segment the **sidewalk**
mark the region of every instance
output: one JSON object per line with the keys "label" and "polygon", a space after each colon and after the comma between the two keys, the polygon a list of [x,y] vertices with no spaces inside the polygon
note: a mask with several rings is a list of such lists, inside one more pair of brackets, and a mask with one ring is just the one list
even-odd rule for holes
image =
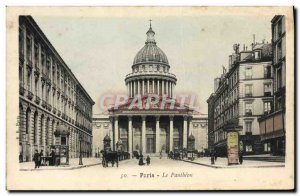
{"label": "sidewalk", "polygon": [[38,170],[36,171],[43,170],[68,170],[77,169],[85,167],[88,167],[101,164],[101,162],[100,158],[82,158],[83,165],[79,165],[79,158],[73,158],[69,160],[69,165],[53,166],[41,166],[41,167],[36,169],[34,168],[35,166],[34,162],[26,162],[20,163],[20,171],[31,171]]}
{"label": "sidewalk", "polygon": [[182,161],[209,167],[216,168],[258,168],[277,167],[284,167],[286,163],[276,162],[257,161],[255,160],[244,160],[242,165],[230,165],[229,167],[227,159],[228,158],[218,157],[214,165],[211,165],[211,161],[210,157],[203,157],[201,158],[197,158],[193,161],[185,159],[186,160],[182,160]]}

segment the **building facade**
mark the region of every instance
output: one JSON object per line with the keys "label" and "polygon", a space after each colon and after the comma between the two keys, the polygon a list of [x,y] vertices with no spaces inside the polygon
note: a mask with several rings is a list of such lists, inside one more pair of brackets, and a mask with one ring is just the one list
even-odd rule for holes
{"label": "building facade", "polygon": [[69,130],[69,134],[67,143],[69,147],[69,154],[70,158],[79,157],[79,141],[81,137],[82,156],[86,157],[90,156],[92,151],[92,111],[93,101],[55,49],[31,16],[20,16],[19,19],[19,131],[18,136],[20,152],[23,161],[31,161],[35,150],[43,150],[45,155],[49,155],[51,148],[55,141],[54,132],[58,126],[64,124]]}
{"label": "building facade", "polygon": [[273,60],[274,77],[273,80],[274,86],[273,84],[274,95],[273,99],[272,112],[268,113],[264,113],[259,120],[261,139],[264,144],[264,153],[270,153],[276,155],[285,155],[285,123],[286,125],[285,116],[285,105],[286,77],[286,46],[285,44],[286,40],[285,33],[286,35],[285,22],[285,16],[281,15],[277,15],[271,20],[272,26],[272,38]]}
{"label": "building facade", "polygon": [[[102,141],[95,142],[94,151],[98,149],[103,149],[103,138],[108,135],[111,139],[111,145],[113,150],[118,150],[121,143],[122,150],[130,153],[137,151],[144,154],[159,155],[160,152],[165,153],[176,150],[187,148],[187,144],[188,136],[195,136],[195,150],[204,151],[207,147],[207,118],[204,114],[197,117],[194,116],[194,111],[186,106],[179,107],[179,103],[174,99],[174,90],[177,80],[175,75],[170,72],[170,65],[167,57],[163,51],[157,46],[155,39],[155,34],[150,24],[145,45],[136,55],[134,59],[130,74],[126,75],[125,80],[129,99],[127,103],[115,108],[109,109],[109,113],[106,118],[94,116],[94,135],[99,135]],[[155,94],[159,101],[147,105],[149,100]],[[141,103],[141,107],[131,107],[136,101]]]}
{"label": "building facade", "polygon": [[271,112],[272,98],[273,92],[272,81],[273,73],[271,64],[272,60],[272,46],[268,43],[256,43],[252,45],[252,50],[248,50],[244,47],[243,51],[239,51],[239,45],[237,44],[233,45],[234,50],[233,54],[229,56],[229,63],[228,72],[223,66],[223,73],[220,77],[215,79],[215,92],[211,95],[207,101],[208,102],[209,130],[210,138],[214,141],[210,148],[213,149],[221,156],[225,156],[227,153],[227,137],[226,128],[229,124],[242,128],[239,132],[240,149],[245,154],[258,154],[262,153],[262,146],[260,138],[259,126],[257,119],[266,112]]}

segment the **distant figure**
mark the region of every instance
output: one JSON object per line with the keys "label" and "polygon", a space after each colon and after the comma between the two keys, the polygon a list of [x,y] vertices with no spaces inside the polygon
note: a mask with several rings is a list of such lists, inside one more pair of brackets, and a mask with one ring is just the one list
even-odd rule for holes
{"label": "distant figure", "polygon": [[217,159],[217,153],[215,151],[214,156],[216,162]]}
{"label": "distant figure", "polygon": [[39,155],[38,150],[35,150],[35,151],[34,155],[33,160],[35,163],[35,169],[38,168],[39,168],[40,158],[40,153]]}
{"label": "distant figure", "polygon": [[54,166],[55,164],[55,153],[53,149],[50,154],[51,158],[51,165]]}
{"label": "distant figure", "polygon": [[242,164],[243,162],[243,156],[241,151],[239,154],[239,163]]}
{"label": "distant figure", "polygon": [[22,152],[20,152],[19,157],[19,161],[20,163],[23,162],[23,156]]}
{"label": "distant figure", "polygon": [[213,152],[211,154],[211,165],[214,165],[215,163],[215,156]]}
{"label": "distant figure", "polygon": [[141,166],[144,165],[143,159],[143,155],[140,155],[139,162],[140,167]]}
{"label": "distant figure", "polygon": [[42,149],[39,155],[39,168],[41,166],[43,154],[43,150]]}
{"label": "distant figure", "polygon": [[148,155],[146,159],[147,166],[148,165],[150,165],[150,156]]}
{"label": "distant figure", "polygon": [[160,159],[162,159],[162,151],[160,151]]}

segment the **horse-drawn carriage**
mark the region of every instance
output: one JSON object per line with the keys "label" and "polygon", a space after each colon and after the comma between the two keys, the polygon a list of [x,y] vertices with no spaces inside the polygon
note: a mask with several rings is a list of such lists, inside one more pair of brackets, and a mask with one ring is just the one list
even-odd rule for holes
{"label": "horse-drawn carriage", "polygon": [[174,152],[172,151],[171,150],[168,154],[168,158],[171,159],[177,160],[181,160],[182,156],[182,152],[178,150],[174,150]]}
{"label": "horse-drawn carriage", "polygon": [[108,167],[108,163],[111,163],[112,165],[113,168],[115,163],[118,168],[119,156],[117,151],[102,151],[102,166],[104,167]]}

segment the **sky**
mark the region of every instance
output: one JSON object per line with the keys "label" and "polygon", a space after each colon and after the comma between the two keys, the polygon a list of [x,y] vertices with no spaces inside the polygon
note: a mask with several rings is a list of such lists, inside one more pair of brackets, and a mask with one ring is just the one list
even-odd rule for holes
{"label": "sky", "polygon": [[[34,19],[65,62],[95,102],[93,114],[103,113],[100,109],[100,97],[106,94],[126,93],[125,76],[131,72],[131,68],[135,55],[144,46],[146,39],[146,33],[149,27],[149,17],[106,17],[52,16],[49,12],[49,16],[41,16],[33,15]],[[155,32],[155,39],[159,48],[167,55],[170,66],[170,72],[176,75],[177,81],[175,88],[175,94],[196,94],[200,113],[207,114],[207,100],[214,89],[214,78],[219,76],[222,72],[222,66],[228,67],[228,57],[233,51],[233,44],[239,43],[241,51],[245,43],[249,50],[255,33],[256,42],[261,42],[264,38],[266,42],[271,42],[271,20],[273,16],[260,15],[256,16],[223,16],[210,15],[206,16],[163,16],[159,18],[156,13],[155,17],[151,17],[152,27]]]}

